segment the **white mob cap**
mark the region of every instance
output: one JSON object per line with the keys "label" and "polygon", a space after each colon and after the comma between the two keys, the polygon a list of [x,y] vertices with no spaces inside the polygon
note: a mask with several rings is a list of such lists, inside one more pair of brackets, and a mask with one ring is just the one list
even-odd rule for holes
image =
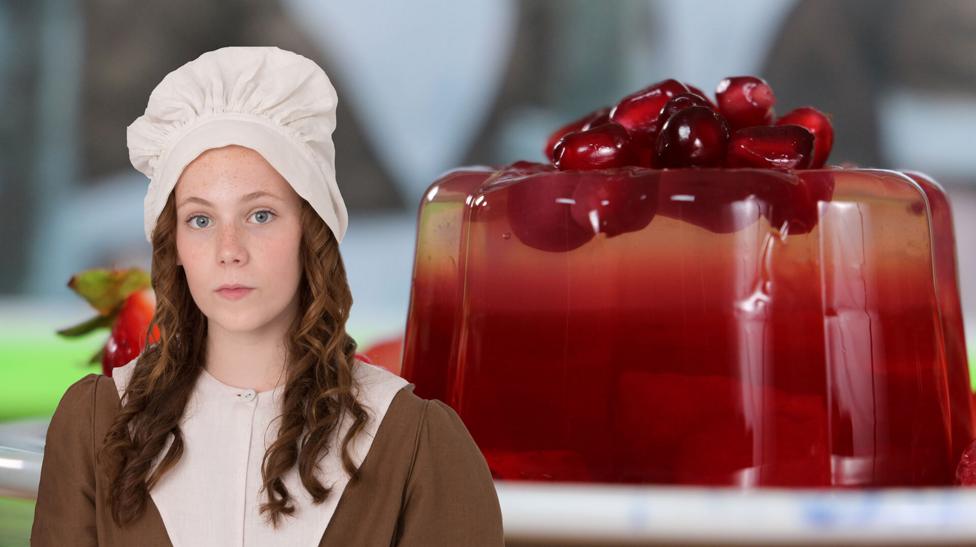
{"label": "white mob cap", "polygon": [[335,178],[335,153],[332,135],[336,125],[337,94],[327,75],[316,63],[301,55],[275,47],[224,47],[203,54],[166,75],[151,93],[145,113],[127,127],[127,144],[131,164],[150,179],[144,203],[146,240],[151,243],[152,232],[169,196],[185,167],[204,151],[233,144],[255,149],[312,206],[341,243],[349,218]]}

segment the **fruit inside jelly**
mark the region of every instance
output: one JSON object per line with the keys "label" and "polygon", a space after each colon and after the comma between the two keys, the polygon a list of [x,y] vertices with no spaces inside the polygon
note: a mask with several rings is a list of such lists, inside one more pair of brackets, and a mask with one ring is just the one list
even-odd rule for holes
{"label": "fruit inside jelly", "polygon": [[444,399],[459,412],[498,479],[741,486],[834,487],[951,485],[960,456],[974,435],[950,223],[939,190],[892,171],[835,169],[798,171],[718,169],[567,171],[528,167],[506,171],[455,171],[433,185],[422,205],[402,371],[421,397]]}

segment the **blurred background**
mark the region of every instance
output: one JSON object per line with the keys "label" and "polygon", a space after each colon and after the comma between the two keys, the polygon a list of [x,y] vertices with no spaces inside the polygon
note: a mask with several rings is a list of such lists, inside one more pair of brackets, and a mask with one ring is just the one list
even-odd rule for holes
{"label": "blurred background", "polygon": [[[938,180],[948,192],[954,210],[962,297],[971,346],[976,329],[976,155],[973,151],[976,117],[976,1],[864,0],[615,1],[556,0],[441,0],[329,2],[309,0],[121,2],[106,0],[12,0],[0,3],[0,277],[0,420],[49,416],[65,388],[90,370],[84,362],[105,341],[106,331],[84,339],[64,340],[53,332],[91,317],[92,309],[65,285],[74,272],[97,267],[149,267],[151,250],[142,233],[143,201],[148,180],[130,165],[125,144],[125,127],[144,111],[150,91],[169,72],[206,51],[229,45],[274,45],[312,58],[326,70],[340,93],[336,135],[338,178],[351,218],[342,249],[355,300],[348,330],[362,346],[402,333],[409,299],[417,207],[426,188],[446,169],[467,164],[502,164],[521,159],[543,161],[542,145],[552,129],[653,82],[673,77],[711,92],[724,76],[754,74],[767,79],[777,95],[777,113],[810,104],[832,115],[837,139],[829,162],[923,171]],[[0,527],[24,522],[9,505],[0,507]]]}

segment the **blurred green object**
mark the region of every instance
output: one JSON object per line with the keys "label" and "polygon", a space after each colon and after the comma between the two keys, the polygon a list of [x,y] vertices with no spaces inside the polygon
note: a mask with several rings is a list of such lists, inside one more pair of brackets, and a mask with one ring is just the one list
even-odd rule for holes
{"label": "blurred green object", "polygon": [[85,337],[66,339],[55,334],[38,329],[23,328],[8,324],[0,333],[0,362],[2,366],[3,380],[0,384],[0,421],[29,417],[51,416],[61,397],[70,385],[87,374],[101,372],[101,364],[87,365],[86,361],[105,342],[107,331],[99,331]]}
{"label": "blurred green object", "polygon": [[0,547],[22,547],[28,545],[35,507],[35,502],[31,500],[0,498]]}
{"label": "blurred green object", "polygon": [[[970,374],[971,388],[974,394],[976,394],[976,349],[969,351],[969,368]],[[972,348],[973,344],[967,343],[967,348]]]}

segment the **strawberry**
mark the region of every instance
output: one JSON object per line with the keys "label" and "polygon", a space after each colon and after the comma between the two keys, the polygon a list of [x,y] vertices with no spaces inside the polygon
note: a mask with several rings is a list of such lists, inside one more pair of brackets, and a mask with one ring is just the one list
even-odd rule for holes
{"label": "strawberry", "polygon": [[[98,312],[95,316],[80,323],[57,331],[58,335],[68,338],[80,337],[102,328],[110,329],[110,336],[106,343],[88,360],[88,364],[101,362],[103,372],[110,377],[112,368],[123,365],[137,356],[146,343],[145,334],[154,312],[154,294],[150,288],[150,275],[140,268],[118,269],[105,269],[97,268],[80,272],[72,276],[67,285],[73,291],[87,301]],[[159,329],[154,327],[151,343],[159,340]]]}
{"label": "strawberry", "polygon": [[[130,294],[124,301],[119,310],[112,327],[110,335],[103,348],[102,357],[102,370],[104,375],[111,376],[114,368],[124,365],[141,354],[146,344],[146,333],[154,312],[155,300],[153,293],[148,289]],[[154,325],[152,335],[148,343],[154,343],[159,340],[159,326]]]}

